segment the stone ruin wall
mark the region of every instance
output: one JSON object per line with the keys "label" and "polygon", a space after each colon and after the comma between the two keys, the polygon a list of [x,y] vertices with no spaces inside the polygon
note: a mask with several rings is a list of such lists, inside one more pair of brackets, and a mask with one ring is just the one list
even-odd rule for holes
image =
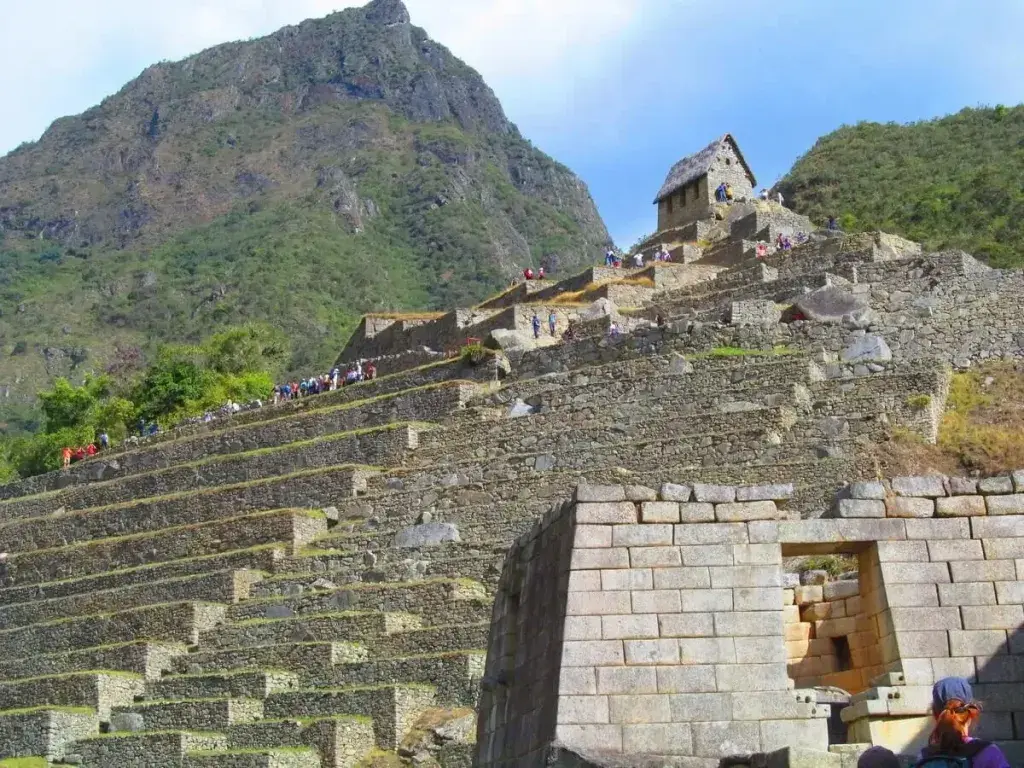
{"label": "stone ruin wall", "polygon": [[[513,546],[505,562],[494,610],[478,725],[479,765],[633,765],[718,766],[721,758],[740,757],[733,765],[802,765],[852,767],[860,751],[873,742],[910,755],[920,748],[930,729],[930,686],[942,676],[959,675],[971,679],[986,708],[979,737],[997,740],[1014,765],[1024,760],[1024,471],[985,480],[932,476],[854,483],[841,491],[828,519],[797,520],[788,511],[791,485],[743,487],[663,485],[659,491],[639,486],[579,486],[573,501],[556,506]],[[859,578],[806,587],[783,571],[783,557],[828,553],[857,555]],[[842,682],[853,695],[831,708],[828,697],[807,686]],[[838,664],[838,646],[849,651],[849,670],[828,672]]]}

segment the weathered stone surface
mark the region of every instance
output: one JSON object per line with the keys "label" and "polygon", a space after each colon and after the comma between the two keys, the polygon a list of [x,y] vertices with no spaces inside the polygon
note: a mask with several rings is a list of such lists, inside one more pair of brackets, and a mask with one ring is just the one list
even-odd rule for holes
{"label": "weathered stone surface", "polygon": [[784,501],[792,498],[794,493],[794,487],[792,483],[784,484],[761,485],[751,486],[742,486],[736,489],[736,499],[739,502],[758,501],[766,500],[771,501]]}
{"label": "weathered stone surface", "polygon": [[988,513],[984,496],[972,496],[964,495],[936,499],[935,513],[937,517],[966,517],[984,515]]}
{"label": "weathered stone surface", "polygon": [[945,477],[936,475],[928,475],[926,476],[909,476],[895,477],[891,479],[891,485],[893,492],[899,496],[933,498],[946,496]]}
{"label": "weathered stone surface", "polygon": [[696,483],[693,487],[693,496],[696,501],[701,502],[724,503],[736,501],[736,488],[732,486],[710,485],[706,484]]}
{"label": "weathered stone surface", "polygon": [[841,358],[845,363],[863,363],[868,361],[877,362],[888,362],[892,360],[892,352],[885,339],[878,335],[871,334],[859,338],[842,351]]}
{"label": "weathered stone surface", "polygon": [[836,286],[826,286],[794,299],[793,307],[800,311],[809,321],[837,324],[841,323],[850,327],[863,328],[869,324],[871,317],[870,306],[864,297],[854,295]]}
{"label": "weathered stone surface", "polygon": [[1014,487],[1011,477],[1007,476],[995,476],[997,477],[985,478],[978,481],[978,489],[981,494],[1009,494],[1014,492]]}
{"label": "weathered stone surface", "polygon": [[685,502],[690,500],[692,492],[692,486],[670,483],[666,483],[661,486],[660,493],[661,499],[666,501]]}
{"label": "weathered stone surface", "polygon": [[886,517],[886,506],[883,501],[875,500],[859,499],[855,498],[853,499],[839,499],[835,508],[837,517],[848,518],[882,518]]}
{"label": "weathered stone surface", "polygon": [[393,546],[400,548],[416,548],[438,546],[446,542],[457,542],[461,541],[458,527],[452,523],[433,522],[409,527],[398,532],[395,536]]}
{"label": "weathered stone surface", "polygon": [[852,483],[848,486],[850,498],[865,500],[884,500],[886,497],[886,490],[884,484],[878,481],[861,481]]}
{"label": "weathered stone surface", "polygon": [[886,502],[886,517],[897,518],[926,518],[933,517],[935,513],[935,503],[932,499],[900,497],[891,497]]}

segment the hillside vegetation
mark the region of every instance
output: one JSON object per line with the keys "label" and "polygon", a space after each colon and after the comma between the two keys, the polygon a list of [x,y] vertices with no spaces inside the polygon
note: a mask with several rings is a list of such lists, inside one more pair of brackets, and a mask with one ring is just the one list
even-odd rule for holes
{"label": "hillside vegetation", "polygon": [[569,271],[592,261],[609,237],[583,182],[523,139],[481,77],[414,26],[400,0],[374,0],[371,4],[281,30],[267,38],[219,46],[177,63],[156,64],[96,108],[55,122],[41,139],[0,158],[0,417],[17,429],[38,424],[34,394],[55,377],[102,373],[129,350],[151,360],[163,342],[195,343],[214,332],[255,320],[272,323],[295,341],[283,368],[296,373],[314,373],[332,363],[359,315],[368,311],[449,308],[482,300],[528,264]]}
{"label": "hillside vegetation", "polygon": [[795,209],[820,221],[835,214],[846,230],[882,230],[903,235],[934,249],[960,248],[987,260],[994,267],[1024,267],[1024,106],[998,108],[967,109],[944,118],[905,125],[868,123],[844,127],[820,139],[778,185]]}

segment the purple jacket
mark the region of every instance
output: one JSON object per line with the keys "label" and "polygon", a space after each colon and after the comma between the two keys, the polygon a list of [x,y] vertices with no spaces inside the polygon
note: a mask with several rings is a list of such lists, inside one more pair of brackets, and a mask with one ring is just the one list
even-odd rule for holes
{"label": "purple jacket", "polygon": [[[971,764],[971,768],[1012,768],[1004,755],[997,745],[991,744],[975,755]],[[974,741],[974,739],[968,739],[968,741]],[[919,756],[923,758],[923,753]]]}

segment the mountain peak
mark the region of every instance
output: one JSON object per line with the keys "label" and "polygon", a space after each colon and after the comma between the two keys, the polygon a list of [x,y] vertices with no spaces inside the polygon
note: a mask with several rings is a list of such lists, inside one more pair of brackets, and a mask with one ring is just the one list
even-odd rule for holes
{"label": "mountain peak", "polygon": [[411,20],[410,14],[402,0],[373,0],[364,7],[366,17],[371,23],[383,25],[409,24]]}

